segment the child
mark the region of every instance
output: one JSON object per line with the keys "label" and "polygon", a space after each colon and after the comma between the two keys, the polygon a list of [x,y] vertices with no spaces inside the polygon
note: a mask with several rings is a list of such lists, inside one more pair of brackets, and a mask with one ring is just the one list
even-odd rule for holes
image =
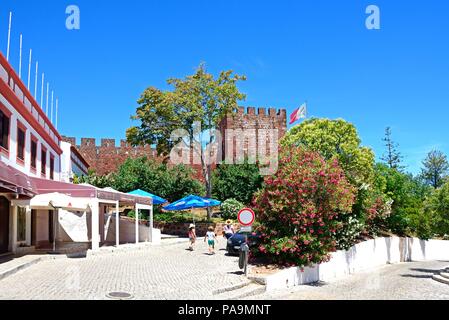
{"label": "child", "polygon": [[212,226],[208,228],[208,231],[204,240],[204,242],[208,241],[209,250],[209,254],[213,255],[214,253],[215,255],[215,241],[219,242],[218,241],[218,240],[215,233],[214,234],[214,229]]}
{"label": "child", "polygon": [[194,251],[194,247],[196,242],[196,236],[195,225],[191,224],[189,228],[189,235],[190,245],[189,249],[190,251]]}

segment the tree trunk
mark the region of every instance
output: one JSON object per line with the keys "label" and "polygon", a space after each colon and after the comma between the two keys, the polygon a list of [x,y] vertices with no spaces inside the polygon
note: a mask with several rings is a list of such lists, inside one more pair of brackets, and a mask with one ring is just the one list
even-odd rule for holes
{"label": "tree trunk", "polygon": [[[206,186],[206,191],[207,193],[206,197],[210,199],[211,197],[212,199],[212,174],[211,165],[208,165],[207,168],[207,177],[208,182]],[[212,216],[212,208],[208,207],[207,210],[208,220],[211,220]]]}

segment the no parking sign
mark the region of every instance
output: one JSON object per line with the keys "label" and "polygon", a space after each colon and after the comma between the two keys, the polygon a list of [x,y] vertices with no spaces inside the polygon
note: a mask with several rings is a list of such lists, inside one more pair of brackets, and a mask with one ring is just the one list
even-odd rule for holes
{"label": "no parking sign", "polygon": [[241,225],[242,226],[241,231],[247,232],[251,232],[252,230],[252,226],[255,220],[255,213],[252,209],[248,208],[243,208],[238,214],[238,220]]}

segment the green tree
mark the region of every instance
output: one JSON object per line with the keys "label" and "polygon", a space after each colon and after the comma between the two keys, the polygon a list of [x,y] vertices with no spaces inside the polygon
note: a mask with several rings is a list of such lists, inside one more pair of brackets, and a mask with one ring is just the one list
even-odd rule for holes
{"label": "green tree", "polygon": [[369,148],[361,146],[361,141],[354,125],[341,119],[336,120],[322,119],[310,119],[305,121],[301,124],[291,129],[283,139],[280,144],[284,147],[301,146],[309,150],[318,152],[326,159],[337,158],[349,181],[354,185],[358,187],[365,185],[372,185],[374,181],[374,163],[375,157],[373,151]]}
{"label": "green tree", "polygon": [[428,183],[436,189],[442,186],[447,176],[449,169],[449,163],[446,155],[442,152],[437,150],[433,150],[428,154],[426,159],[423,161],[422,178]]}
{"label": "green tree", "polygon": [[164,198],[171,202],[178,200],[183,197],[192,194],[204,194],[204,189],[199,181],[193,179],[193,170],[183,165],[171,166],[144,158],[128,159],[118,170],[114,175],[114,187],[118,190],[126,193],[138,189],[142,189],[148,192],[155,194]]}
{"label": "green tree", "polygon": [[256,192],[262,187],[263,182],[263,178],[260,174],[260,170],[256,164],[249,164],[246,160],[245,164],[239,165],[230,165],[222,164],[217,167],[213,174],[213,196],[218,199],[224,201],[228,199],[235,199],[247,205],[250,205]]}
{"label": "green tree", "polygon": [[[133,119],[140,122],[140,126],[136,126],[127,130],[127,140],[134,145],[148,144],[152,145],[156,144],[159,154],[168,156],[176,145],[186,144],[189,150],[193,149],[200,159],[203,178],[205,182],[206,196],[212,197],[212,168],[213,162],[209,160],[213,155],[212,146],[216,141],[216,132],[222,119],[229,113],[237,109],[238,102],[246,98],[238,89],[236,84],[246,78],[235,74],[231,71],[224,71],[216,78],[206,70],[203,63],[193,75],[180,79],[169,79],[168,84],[173,87],[171,91],[164,91],[154,88],[150,88],[145,91],[138,102],[139,106]],[[187,134],[173,134],[175,130],[183,130]],[[208,216],[211,217],[211,210],[208,210]]]}
{"label": "green tree", "polygon": [[99,188],[104,188],[113,186],[115,182],[114,181],[114,175],[110,174],[102,176],[97,175],[95,171],[91,170],[89,170],[89,172],[87,176],[75,176],[73,182],[75,184],[89,184],[95,186]]}
{"label": "green tree", "polygon": [[417,235],[425,238],[429,236],[428,229],[424,220],[425,216],[422,216],[424,208],[424,202],[430,194],[431,190],[417,178],[415,178],[410,174],[403,173],[385,164],[376,164],[376,176],[380,179],[384,179],[384,186],[382,190],[386,197],[392,201],[391,214],[386,220],[386,228],[399,235]]}
{"label": "green tree", "polygon": [[204,189],[201,183],[193,178],[193,170],[183,165],[171,166],[144,158],[133,159],[129,158],[121,165],[117,171],[106,176],[97,176],[93,171],[86,177],[77,178],[77,183],[88,183],[100,188],[111,187],[119,191],[126,193],[138,189],[144,190],[162,197],[171,202],[178,200],[183,197],[192,194],[204,194]]}
{"label": "green tree", "polygon": [[[379,199],[374,191],[375,176],[374,172],[375,156],[372,150],[361,145],[361,140],[354,125],[341,119],[336,120],[324,119],[309,119],[291,129],[281,141],[281,146],[286,149],[298,146],[320,153],[326,160],[337,159],[348,180],[357,190],[357,197],[351,213],[353,218],[357,219],[361,223],[366,225],[371,220],[375,219],[370,212],[374,212],[381,208],[377,205]],[[349,229],[349,216],[346,216],[342,222],[346,223]],[[355,236],[358,232],[354,229],[351,234]],[[356,222],[350,225],[357,226]],[[382,215],[383,211],[378,213]]]}
{"label": "green tree", "polygon": [[403,158],[399,151],[398,152],[399,144],[395,143],[392,138],[392,132],[390,127],[389,127],[387,128],[386,129],[385,136],[382,141],[385,143],[386,151],[381,160],[385,162],[391,169],[401,170],[404,168],[401,164]]}
{"label": "green tree", "polygon": [[449,236],[449,182],[447,182],[440,188],[435,190],[431,196],[426,203],[426,210],[427,215],[431,216],[432,220],[432,229],[434,233],[443,236]]}

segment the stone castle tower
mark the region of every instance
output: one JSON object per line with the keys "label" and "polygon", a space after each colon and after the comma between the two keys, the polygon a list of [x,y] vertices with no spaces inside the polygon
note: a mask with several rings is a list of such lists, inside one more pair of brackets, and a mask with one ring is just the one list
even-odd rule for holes
{"label": "stone castle tower", "polygon": [[[81,138],[81,143],[77,144],[76,138],[70,137],[63,137],[63,140],[76,147],[81,154],[90,165],[90,168],[94,170],[98,175],[104,175],[115,171],[129,158],[133,158],[148,157],[148,158],[163,161],[158,156],[156,150],[149,146],[145,146],[133,147],[124,140],[121,140],[119,146],[116,145],[115,139],[101,139],[101,144],[97,146],[96,139],[90,138]],[[226,143],[226,133],[228,129],[241,130],[248,130],[247,138],[255,140],[256,144],[247,142],[242,145],[245,153],[256,152],[251,148],[256,148],[262,143],[259,138],[259,131],[277,129],[279,140],[287,133],[287,116],[285,108],[279,110],[272,108],[268,109],[259,107],[256,113],[256,108],[249,107],[246,111],[242,106],[236,113],[227,116],[221,123],[219,129],[223,137],[223,148],[222,150],[223,160],[228,151],[225,146],[239,147],[236,142]],[[200,170],[197,166],[193,166],[196,171]],[[202,175],[199,171],[198,177]],[[267,144],[267,141],[262,142]]]}

